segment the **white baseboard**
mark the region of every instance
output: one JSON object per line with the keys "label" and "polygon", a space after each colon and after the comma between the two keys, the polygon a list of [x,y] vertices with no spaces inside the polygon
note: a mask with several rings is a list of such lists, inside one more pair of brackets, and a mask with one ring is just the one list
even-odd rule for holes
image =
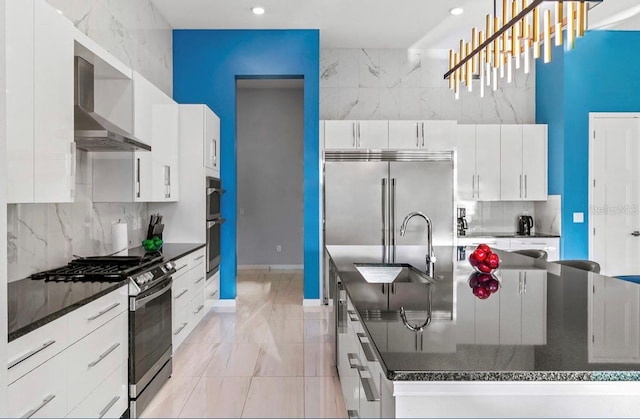
{"label": "white baseboard", "polygon": [[305,265],[238,265],[237,268],[239,270],[303,270]]}
{"label": "white baseboard", "polygon": [[235,312],[236,310],[236,300],[234,299],[222,299],[218,300],[215,300],[212,305],[212,307],[213,311],[218,312]]}
{"label": "white baseboard", "polygon": [[320,306],[321,304],[321,300],[319,299],[303,299],[303,306],[307,307]]}

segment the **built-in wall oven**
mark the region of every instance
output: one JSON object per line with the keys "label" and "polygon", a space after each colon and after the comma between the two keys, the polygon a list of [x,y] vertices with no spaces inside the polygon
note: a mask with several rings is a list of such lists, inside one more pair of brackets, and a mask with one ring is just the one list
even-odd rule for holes
{"label": "built-in wall oven", "polygon": [[221,259],[221,225],[226,221],[221,216],[221,198],[225,191],[219,178],[207,177],[206,199],[207,205],[206,235],[207,273],[208,277],[218,271]]}

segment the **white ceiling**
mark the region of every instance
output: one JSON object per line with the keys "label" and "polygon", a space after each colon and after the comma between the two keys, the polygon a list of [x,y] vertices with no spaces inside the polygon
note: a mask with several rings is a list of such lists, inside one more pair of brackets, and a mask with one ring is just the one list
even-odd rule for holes
{"label": "white ceiling", "polygon": [[[447,49],[457,45],[459,38],[469,38],[471,27],[484,28],[485,15],[493,11],[493,0],[151,0],[175,29],[320,29],[321,47],[326,48],[422,48]],[[627,30],[640,30],[640,7],[637,0],[606,0],[593,10],[590,17],[590,26]],[[263,16],[255,16],[249,9],[258,5],[267,9]],[[462,16],[450,16],[449,9],[459,6],[466,10]]]}

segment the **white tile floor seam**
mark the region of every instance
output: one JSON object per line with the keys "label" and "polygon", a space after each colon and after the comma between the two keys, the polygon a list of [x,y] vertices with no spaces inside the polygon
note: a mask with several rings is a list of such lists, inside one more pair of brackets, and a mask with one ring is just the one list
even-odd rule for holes
{"label": "white tile floor seam", "polygon": [[174,375],[161,390],[142,417],[347,417],[333,356],[333,344],[328,332],[329,307],[302,307],[303,273],[299,271],[241,270],[238,274],[237,289],[238,295],[236,313],[208,313],[174,355]]}

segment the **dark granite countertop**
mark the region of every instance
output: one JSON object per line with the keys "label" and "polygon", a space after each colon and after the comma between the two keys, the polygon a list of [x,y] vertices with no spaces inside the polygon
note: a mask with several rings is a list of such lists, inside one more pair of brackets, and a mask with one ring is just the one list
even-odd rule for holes
{"label": "dark granite countertop", "polygon": [[[349,296],[358,312],[371,343],[388,378],[398,381],[640,381],[640,368],[638,330],[632,329],[629,348],[613,340],[621,326],[638,324],[637,312],[632,310],[625,315],[624,305],[637,307],[640,296],[640,285],[498,250],[502,263],[495,276],[501,281],[500,289],[485,300],[475,298],[469,285],[469,278],[474,271],[466,260],[457,261],[458,249],[453,247],[436,247],[435,279],[429,286],[418,283],[397,283],[395,293],[382,294],[381,284],[368,284],[355,268],[353,263],[382,263],[382,250],[381,246],[327,246],[327,250]],[[398,246],[395,262],[410,264],[424,272],[426,248],[421,246]],[[432,296],[432,320],[421,335],[406,328],[399,315],[399,306],[405,306],[410,324],[422,323],[426,318],[429,288]]]}
{"label": "dark granite countertop", "polygon": [[534,233],[530,235],[521,235],[515,232],[511,233],[489,232],[468,232],[463,236],[458,236],[459,239],[464,238],[502,238],[520,238],[524,239],[529,238],[560,238],[560,235],[556,235],[543,233]]}
{"label": "dark granite countertop", "polygon": [[8,341],[10,342],[61,317],[66,314],[103,296],[127,284],[127,281],[113,282],[60,282],[40,280],[34,280],[28,278],[8,283]]}
{"label": "dark granite countertop", "polygon": [[[203,243],[164,243],[161,249],[161,253],[164,255],[165,259],[173,261],[202,248],[207,245]],[[141,246],[129,249],[128,255],[133,256],[141,256],[145,254],[145,249]]]}

